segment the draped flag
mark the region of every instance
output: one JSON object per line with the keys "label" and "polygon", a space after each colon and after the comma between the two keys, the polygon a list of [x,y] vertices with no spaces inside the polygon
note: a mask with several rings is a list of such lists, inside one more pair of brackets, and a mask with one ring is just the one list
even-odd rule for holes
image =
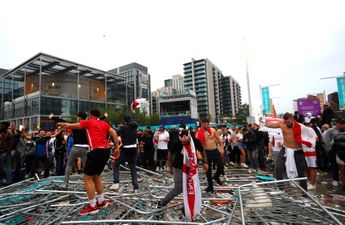
{"label": "draped flag", "polygon": [[192,137],[190,143],[184,146],[182,151],[183,155],[183,192],[184,208],[185,216],[189,221],[193,221],[194,216],[200,213],[202,204],[201,199],[201,190],[198,173],[197,166],[197,161],[195,148]]}
{"label": "draped flag", "polygon": [[[306,147],[311,147],[312,145],[313,144],[309,142],[302,139],[302,136],[306,135],[308,133],[308,129],[302,124],[298,123],[295,119],[293,129],[295,140],[301,144],[308,146]],[[283,122],[285,120],[278,118],[274,118],[264,117],[263,119],[265,120],[265,124],[270,124]],[[272,129],[264,126],[265,127],[260,128],[261,131],[271,131],[272,133]]]}
{"label": "draped flag", "polygon": [[132,100],[134,101],[130,104],[132,105],[130,106],[132,111],[135,112],[136,109],[140,107],[140,106],[143,101],[147,101],[146,100],[145,98],[142,98],[138,99]]}

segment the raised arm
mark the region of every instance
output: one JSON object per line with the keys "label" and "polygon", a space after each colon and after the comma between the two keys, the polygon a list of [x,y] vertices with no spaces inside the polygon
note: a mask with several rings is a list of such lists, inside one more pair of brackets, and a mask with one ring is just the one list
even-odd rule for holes
{"label": "raised arm", "polygon": [[83,129],[80,125],[80,123],[66,123],[62,122],[64,123],[58,123],[58,126],[61,126],[67,129]]}
{"label": "raised arm", "polygon": [[266,123],[265,126],[269,128],[281,128],[281,124],[279,123]]}

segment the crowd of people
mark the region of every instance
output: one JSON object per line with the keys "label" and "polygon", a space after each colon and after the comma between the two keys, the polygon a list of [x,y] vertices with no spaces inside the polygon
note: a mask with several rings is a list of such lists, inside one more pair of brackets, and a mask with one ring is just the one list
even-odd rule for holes
{"label": "crowd of people", "polygon": [[207,187],[204,191],[212,193],[214,189],[214,181],[219,185],[223,185],[225,167],[230,168],[236,166],[244,168],[250,173],[257,173],[263,175],[273,174],[276,179],[283,179],[285,174],[290,178],[307,176],[309,182],[301,181],[300,185],[306,190],[315,189],[318,172],[331,172],[334,186],[345,185],[345,118],[327,121],[314,118],[309,114],[303,118],[298,115],[287,113],[280,119],[271,119],[262,120],[260,124],[246,124],[240,127],[228,127],[224,126],[210,127],[210,121],[206,118],[200,118],[197,129],[182,127],[168,130],[162,125],[156,130],[152,130],[149,126],[144,130],[139,130],[138,125],[131,117],[125,116],[122,122],[115,131],[96,108],[88,113],[78,112],[76,123],[69,123],[53,115],[49,117],[57,123],[55,131],[38,130],[31,133],[25,129],[21,131],[14,129],[10,123],[4,122],[0,123],[0,174],[3,185],[9,185],[27,178],[55,175],[64,177],[63,187],[68,188],[70,176],[73,172],[84,175],[85,188],[90,202],[80,213],[85,214],[97,213],[99,207],[106,207],[107,203],[103,197],[104,189],[100,176],[104,168],[108,165],[113,171],[113,184],[108,188],[113,191],[117,191],[120,187],[120,168],[121,164],[127,163],[131,174],[133,192],[138,192],[139,186],[137,172],[137,166],[153,171],[167,171],[173,174],[175,186],[166,196],[158,202],[158,207],[163,207],[176,196],[182,192],[183,157],[181,151],[192,142],[195,148],[198,161],[205,171],[207,180]]}

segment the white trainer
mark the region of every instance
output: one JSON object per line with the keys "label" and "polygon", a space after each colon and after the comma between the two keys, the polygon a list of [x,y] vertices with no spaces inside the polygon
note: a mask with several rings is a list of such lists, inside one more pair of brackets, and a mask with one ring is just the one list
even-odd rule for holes
{"label": "white trainer", "polygon": [[332,184],[334,187],[338,187],[339,186],[339,182],[334,180],[333,179]]}
{"label": "white trainer", "polygon": [[313,190],[317,187],[316,186],[311,184],[310,182],[307,187],[308,190]]}
{"label": "white trainer", "polygon": [[241,163],[241,167],[246,168],[247,170],[248,166],[244,163]]}
{"label": "white trainer", "polygon": [[119,190],[119,183],[113,183],[113,184],[110,188],[110,190],[117,191],[115,190]]}

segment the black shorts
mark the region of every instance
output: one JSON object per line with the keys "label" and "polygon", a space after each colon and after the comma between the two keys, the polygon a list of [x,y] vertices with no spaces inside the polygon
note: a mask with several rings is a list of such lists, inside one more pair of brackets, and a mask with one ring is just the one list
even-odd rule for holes
{"label": "black shorts", "polygon": [[101,175],[102,172],[104,168],[107,163],[110,156],[110,149],[108,148],[104,148],[100,149],[96,149],[92,150],[87,154],[87,158],[84,169],[84,174],[89,176],[100,175]]}
{"label": "black shorts", "polygon": [[163,160],[165,161],[167,160],[168,150],[157,149],[157,161]]}

